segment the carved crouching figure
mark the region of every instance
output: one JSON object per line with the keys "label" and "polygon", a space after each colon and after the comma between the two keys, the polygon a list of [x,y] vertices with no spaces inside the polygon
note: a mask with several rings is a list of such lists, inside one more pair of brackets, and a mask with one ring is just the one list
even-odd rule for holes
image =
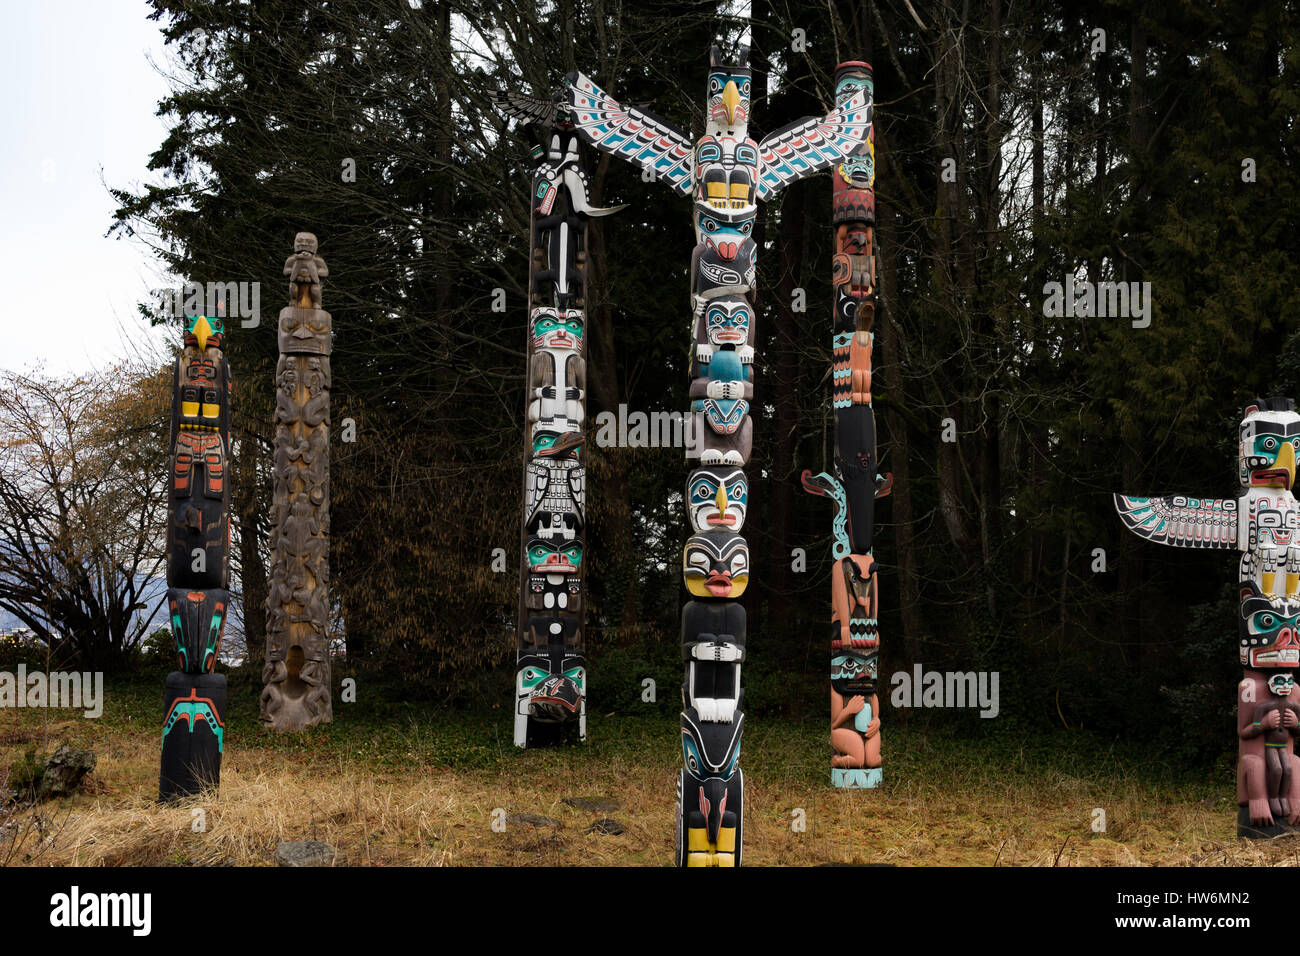
{"label": "carved crouching figure", "polygon": [[846,696],[831,688],[831,742],[834,753],[831,760],[832,768],[873,768],[882,766],[879,708],[878,697],[874,694],[868,699],[862,695]]}
{"label": "carved crouching figure", "polygon": [[321,309],[321,279],[329,275],[324,259],[317,254],[317,238],[313,233],[301,232],[295,236],[294,252],[286,261],[283,274],[289,277],[289,292],[291,304],[304,308]]}
{"label": "carved crouching figure", "polygon": [[[1295,694],[1292,673],[1275,674],[1267,678],[1258,671],[1247,671],[1241,686],[1239,709],[1240,762],[1238,772],[1238,802],[1247,804],[1251,823],[1260,827],[1285,823],[1300,825],[1300,760],[1294,753],[1294,738],[1300,731],[1300,695]],[[1245,699],[1261,701],[1256,705]]]}
{"label": "carved crouching figure", "polygon": [[[1237,798],[1252,828],[1266,828],[1266,835],[1274,835],[1270,828],[1300,825],[1300,767],[1293,742],[1300,731],[1300,694],[1295,687],[1293,671],[1300,663],[1300,638],[1297,634],[1297,622],[1300,617],[1300,600],[1268,597],[1254,581],[1245,581],[1240,585],[1240,655],[1245,673],[1238,689],[1239,758],[1237,780]],[[1239,832],[1246,821],[1239,819]]]}

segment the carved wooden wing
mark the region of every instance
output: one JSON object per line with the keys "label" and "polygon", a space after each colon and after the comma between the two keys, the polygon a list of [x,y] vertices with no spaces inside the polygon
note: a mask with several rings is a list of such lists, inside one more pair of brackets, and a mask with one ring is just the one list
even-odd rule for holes
{"label": "carved wooden wing", "polygon": [[651,172],[658,179],[666,182],[682,195],[691,196],[693,189],[692,177],[694,157],[693,146],[688,134],[652,113],[618,103],[582,73],[571,73],[567,78],[573,122],[580,135],[597,148],[627,160]]}
{"label": "carved wooden wing", "polygon": [[505,89],[497,89],[495,99],[501,112],[510,117],[520,121],[536,123],[548,129],[554,127],[557,119],[557,104],[553,99],[536,97]]}
{"label": "carved wooden wing", "polygon": [[1236,499],[1200,499],[1177,495],[1148,498],[1114,494],[1116,507],[1126,526],[1136,534],[1155,542],[1178,547],[1221,549],[1235,549],[1238,545],[1238,516]]}
{"label": "carved wooden wing", "polygon": [[550,479],[550,470],[544,462],[528,461],[527,467],[526,498],[524,511],[525,515],[525,523],[530,523],[538,513],[545,498]]}
{"label": "carved wooden wing", "polygon": [[577,512],[579,522],[585,525],[585,467],[569,469],[567,474],[571,497]]}
{"label": "carved wooden wing", "polygon": [[766,200],[794,181],[832,167],[856,152],[869,135],[872,118],[872,108],[865,91],[861,91],[844,104],[825,116],[804,118],[767,136],[759,145],[759,166],[756,200]]}

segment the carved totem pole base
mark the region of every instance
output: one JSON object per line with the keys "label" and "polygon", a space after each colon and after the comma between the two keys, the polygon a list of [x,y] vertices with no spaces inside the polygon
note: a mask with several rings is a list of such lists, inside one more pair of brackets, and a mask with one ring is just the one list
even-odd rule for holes
{"label": "carved totem pole base", "polygon": [[164,702],[165,714],[159,792],[161,801],[171,801],[219,787],[221,757],[224,747],[224,712],[226,707],[227,679],[223,674],[190,674],[171,672],[166,679]]}
{"label": "carved totem pole base", "polygon": [[[332,722],[331,668],[329,661],[321,661],[301,663],[292,674],[286,661],[273,661],[264,666],[263,676],[264,688],[261,698],[261,723],[278,732],[296,732],[315,725]],[[291,649],[290,662],[294,656]]]}
{"label": "carved totem pole base", "polygon": [[838,788],[859,789],[872,789],[880,787],[882,780],[882,768],[872,768],[868,769],[831,769],[831,781],[833,786]]}
{"label": "carved totem pole base", "polygon": [[1242,806],[1238,808],[1237,821],[1237,837],[1248,839],[1269,839],[1290,834],[1300,833],[1300,828],[1293,827],[1287,824],[1255,825],[1250,822],[1248,807]]}

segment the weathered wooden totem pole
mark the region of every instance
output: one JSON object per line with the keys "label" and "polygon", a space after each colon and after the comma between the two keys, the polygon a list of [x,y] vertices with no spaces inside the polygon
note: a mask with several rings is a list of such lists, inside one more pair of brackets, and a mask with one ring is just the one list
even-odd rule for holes
{"label": "weathered wooden totem pole", "polygon": [[744,717],[740,672],[746,653],[746,613],[739,601],[749,582],[749,553],[742,531],[747,502],[746,464],[751,453],[753,425],[749,408],[754,396],[756,242],[751,238],[759,200],[770,199],[790,182],[828,168],[855,152],[866,138],[869,122],[867,99],[860,93],[825,117],[800,120],[757,143],[747,135],[753,83],[745,47],[734,65],[724,64],[718,47],[711,49],[704,135],[693,145],[688,134],[646,111],[619,104],[583,74],[568,77],[574,123],[580,135],[598,148],[632,162],[694,202],[693,221],[696,242],[691,265],[690,425],[687,458],[699,464],[686,479],[686,504],[692,532],[683,551],[683,579],[691,598],[683,607],[681,641],[686,668],[681,725],[684,764],[677,781],[677,862],[684,866],[739,866],[743,841],[743,776],[739,762]]}
{"label": "weathered wooden totem pole", "polygon": [[329,654],[329,464],[331,315],[321,308],[322,278],[329,276],[325,262],[317,253],[317,239],[312,233],[299,233],[283,270],[288,279],[290,303],[280,311],[271,520],[271,558],[266,625],[267,642],[261,701],[261,723],[277,731],[294,731],[332,720],[331,669]]}
{"label": "weathered wooden totem pole", "polygon": [[171,450],[170,510],[167,531],[167,604],[180,667],[166,678],[159,800],[169,800],[218,786],[223,748],[227,679],[215,672],[229,600],[230,500],[229,465],[230,373],[224,351],[224,319],[199,316],[188,319],[183,348],[175,364],[170,434]]}
{"label": "weathered wooden totem pole", "polygon": [[[831,782],[839,788],[872,788],[881,785],[882,749],[880,710],[877,693],[879,641],[877,568],[872,554],[875,498],[889,494],[892,477],[877,475],[876,433],[871,391],[873,326],[877,295],[874,265],[874,166],[873,135],[870,131],[861,148],[833,170],[832,226],[834,231],[832,345],[833,472],[802,473],[805,490],[831,499],[834,504],[831,598]],[[862,61],[841,63],[836,72],[836,98],[840,105],[864,94],[870,110],[873,88],[871,67]]]}
{"label": "weathered wooden totem pole", "polygon": [[1237,771],[1238,835],[1253,838],[1277,836],[1300,825],[1300,765],[1294,752],[1295,736],[1300,733],[1300,694],[1294,686],[1294,672],[1300,665],[1300,536],[1298,532],[1300,505],[1292,492],[1300,443],[1300,418],[1290,397],[1253,401],[1245,407],[1240,428],[1239,479],[1244,492],[1236,499],[1200,499],[1176,495],[1150,499],[1115,495],[1116,506],[1127,528],[1142,537],[1168,546],[1239,550],[1239,657],[1245,673],[1238,689],[1239,762]]}
{"label": "weathered wooden totem pole", "polygon": [[585,469],[583,465],[585,398],[584,326],[587,218],[612,214],[625,207],[595,208],[589,203],[587,181],[566,102],[538,100],[503,91],[497,97],[504,113],[527,121],[540,142],[533,151],[539,163],[532,179],[530,233],[532,250],[529,274],[524,496],[521,542],[522,552],[514,714],[514,743],[522,748],[586,739],[586,683],[583,592],[583,553],[585,545]]}

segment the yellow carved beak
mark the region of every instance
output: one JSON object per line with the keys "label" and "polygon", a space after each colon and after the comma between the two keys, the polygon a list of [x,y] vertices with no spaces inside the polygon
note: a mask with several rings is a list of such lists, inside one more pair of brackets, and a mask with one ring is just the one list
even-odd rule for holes
{"label": "yellow carved beak", "polygon": [[740,100],[738,89],[734,81],[729,80],[724,89],[722,95],[722,100],[727,112],[728,120],[730,124],[734,125],[736,118],[736,108],[739,104]]}
{"label": "yellow carved beak", "polygon": [[720,515],[725,515],[728,499],[724,487],[720,484],[718,490],[715,496],[715,502]]}
{"label": "yellow carved beak", "polygon": [[212,333],[212,329],[205,316],[200,316],[195,323],[193,331],[200,351],[204,351],[208,340]]}
{"label": "yellow carved beak", "polygon": [[1294,487],[1294,483],[1296,467],[1296,458],[1291,441],[1284,441],[1283,446],[1277,457],[1273,467],[1277,469],[1285,469],[1289,475],[1288,488]]}

